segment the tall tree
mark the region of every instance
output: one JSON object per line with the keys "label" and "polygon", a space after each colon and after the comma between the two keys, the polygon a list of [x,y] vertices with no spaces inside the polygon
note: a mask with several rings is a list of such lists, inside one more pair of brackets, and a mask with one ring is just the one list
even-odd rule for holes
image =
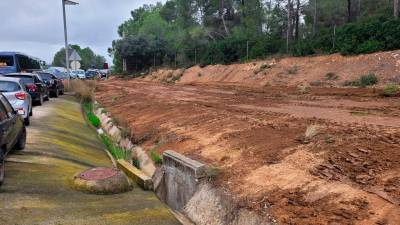
{"label": "tall tree", "polygon": [[399,0],[393,0],[393,10],[394,18],[398,19],[399,15]]}

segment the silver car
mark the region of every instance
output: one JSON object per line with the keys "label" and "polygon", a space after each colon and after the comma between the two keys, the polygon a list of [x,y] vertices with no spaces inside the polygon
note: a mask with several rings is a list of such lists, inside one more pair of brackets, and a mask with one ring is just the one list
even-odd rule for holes
{"label": "silver car", "polygon": [[25,125],[29,127],[30,121],[30,116],[32,116],[32,99],[29,93],[26,91],[25,86],[19,78],[0,77],[0,91],[7,99],[16,111],[18,111],[18,114],[22,116],[24,120]]}

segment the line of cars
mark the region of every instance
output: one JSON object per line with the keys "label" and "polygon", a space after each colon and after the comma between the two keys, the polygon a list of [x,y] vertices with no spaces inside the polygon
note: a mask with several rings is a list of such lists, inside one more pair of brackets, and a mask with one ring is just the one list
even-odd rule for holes
{"label": "line of cars", "polygon": [[0,77],[0,185],[3,184],[5,171],[5,156],[12,150],[22,150],[25,148],[26,138],[26,126],[30,126],[30,118],[33,114],[33,105],[41,106],[45,101],[49,101],[51,97],[56,98],[64,94],[64,87],[63,80],[58,78],[54,74],[44,71],[38,71],[31,73],[17,73],[1,74]]}

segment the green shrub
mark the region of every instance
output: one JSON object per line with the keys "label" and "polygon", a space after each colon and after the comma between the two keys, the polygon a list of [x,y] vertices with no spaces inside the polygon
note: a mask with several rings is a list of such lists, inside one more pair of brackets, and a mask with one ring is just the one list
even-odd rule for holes
{"label": "green shrub", "polygon": [[100,128],[101,122],[99,118],[92,112],[88,112],[90,113],[87,113],[87,117],[89,121],[94,127],[99,128]]}
{"label": "green shrub", "polygon": [[392,84],[388,84],[387,86],[386,84],[381,94],[383,96],[388,97],[392,97],[400,95],[400,87],[398,85]]}
{"label": "green shrub", "polygon": [[340,77],[339,76],[332,72],[330,72],[325,75],[326,80],[336,80]]}
{"label": "green shrub", "polygon": [[162,157],[156,152],[157,151],[153,149],[152,151],[151,149],[150,156],[152,160],[155,164],[160,165],[163,163]]}
{"label": "green shrub", "polygon": [[360,86],[365,87],[377,84],[378,83],[378,79],[376,75],[372,73],[369,73],[371,74],[361,76],[360,79]]}
{"label": "green shrub", "polygon": [[365,87],[377,84],[378,83],[378,79],[376,75],[372,73],[369,73],[371,74],[361,76],[359,79],[352,81],[346,81],[344,82],[344,86],[352,86],[361,87]]}

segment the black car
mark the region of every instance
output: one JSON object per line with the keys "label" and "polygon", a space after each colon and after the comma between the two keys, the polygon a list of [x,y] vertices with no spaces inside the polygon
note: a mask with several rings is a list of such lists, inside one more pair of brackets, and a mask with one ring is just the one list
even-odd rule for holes
{"label": "black car", "polygon": [[95,79],[100,78],[101,75],[100,74],[97,70],[88,70],[85,75],[86,75],[86,78],[89,79]]}
{"label": "black car", "polygon": [[49,99],[49,90],[47,85],[37,74],[25,73],[17,73],[13,74],[7,74],[3,76],[9,77],[20,78],[22,82],[25,86],[27,91],[31,96],[34,103],[38,105],[42,105],[44,101],[48,101]]}
{"label": "black car", "polygon": [[46,84],[47,85],[51,96],[56,98],[60,95],[63,95],[64,93],[64,85],[61,79],[59,79],[53,74],[46,72],[35,72]]}
{"label": "black car", "polygon": [[0,93],[0,147],[1,145],[0,152],[0,184],[1,186],[4,180],[5,168],[5,158],[8,153],[12,150],[22,150],[25,148],[26,140],[26,129],[22,118],[12,107],[6,98]]}

